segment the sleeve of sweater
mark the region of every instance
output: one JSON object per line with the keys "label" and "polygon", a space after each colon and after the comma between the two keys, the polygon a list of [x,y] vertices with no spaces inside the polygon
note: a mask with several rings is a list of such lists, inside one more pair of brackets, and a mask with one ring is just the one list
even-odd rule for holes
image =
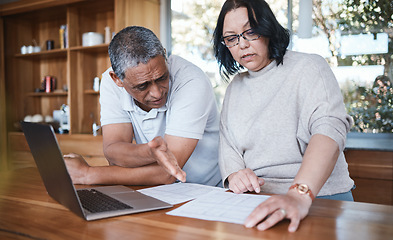
{"label": "sleeve of sweater", "polygon": [[303,103],[300,117],[300,121],[305,139],[310,139],[313,134],[321,134],[329,137],[337,142],[340,151],[344,151],[346,136],[353,123],[352,119],[346,112],[340,88],[336,79],[326,60],[319,56],[315,55],[311,55],[311,64],[307,65],[303,75],[306,79],[305,84],[309,85],[304,88],[308,91]]}
{"label": "sleeve of sweater", "polygon": [[226,189],[228,187],[228,183],[227,179],[229,175],[242,169],[246,167],[244,162],[242,153],[240,153],[236,145],[231,133],[228,129],[227,124],[227,119],[229,108],[228,110],[229,101],[231,101],[230,95],[231,84],[227,89],[222,109],[220,121],[220,134],[219,157],[219,165],[221,173],[223,185]]}

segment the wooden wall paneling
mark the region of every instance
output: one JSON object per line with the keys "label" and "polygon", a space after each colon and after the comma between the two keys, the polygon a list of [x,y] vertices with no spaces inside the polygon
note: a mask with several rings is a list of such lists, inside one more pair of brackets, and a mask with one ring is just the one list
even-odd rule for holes
{"label": "wooden wall paneling", "polygon": [[83,114],[82,133],[92,134],[92,124],[94,123],[99,124],[100,117],[100,113],[99,94],[92,92],[93,86],[93,82],[95,77],[99,77],[101,79],[103,72],[107,70],[110,66],[109,57],[107,51],[107,46],[96,49],[91,49],[81,50],[83,53],[83,60],[84,64],[88,66],[88,70],[84,71],[84,75],[82,77],[84,84],[84,95]]}
{"label": "wooden wall paneling", "polygon": [[[91,59],[94,60],[94,59],[96,60],[91,62],[96,65],[96,73],[95,71],[94,75],[100,78],[101,80],[102,75],[111,65],[111,64],[108,52],[108,45],[104,45],[102,48],[98,48],[97,51],[93,52],[90,53],[86,51],[87,54],[91,55]],[[92,89],[93,80],[90,85],[86,88],[88,89]]]}
{"label": "wooden wall paneling", "polygon": [[56,88],[54,92],[47,94],[43,94],[38,97],[41,101],[41,110],[40,114],[44,116],[48,115],[53,116],[53,110],[59,110],[63,104],[67,104],[67,95],[57,96],[59,95],[53,94],[59,91],[62,92],[65,85],[67,85],[67,59],[65,54],[64,57],[58,57],[54,59],[52,58],[45,58],[41,60],[38,64],[40,68],[39,77],[37,76],[38,81],[36,81],[36,88],[40,86],[45,76],[51,76],[56,78]]}
{"label": "wooden wall paneling", "polygon": [[160,39],[160,0],[144,0],[144,9],[143,7],[144,13],[139,17],[142,17],[143,21],[142,26],[145,26],[152,30]]}
{"label": "wooden wall paneling", "polygon": [[95,119],[99,119],[99,106],[97,103],[97,95],[85,94],[85,90],[91,90],[93,86],[93,80],[96,76],[101,77],[101,75],[110,65],[107,50],[107,45],[103,45],[88,47],[82,47],[82,35],[86,32],[98,32],[104,34],[105,27],[109,26],[112,30],[114,26],[114,7],[113,1],[96,1],[93,8],[90,2],[76,4],[69,8],[69,15],[70,29],[73,33],[72,39],[74,48],[70,50],[70,68],[71,102],[71,117],[72,133],[83,133],[92,134],[92,125]]}
{"label": "wooden wall paneling", "polygon": [[110,11],[106,11],[98,13],[97,16],[97,25],[96,29],[98,29],[98,31],[103,33],[104,37],[104,44],[105,42],[105,28],[108,27],[109,27],[110,33],[110,37],[112,36],[112,32],[114,32],[114,5],[113,0],[110,6]]}
{"label": "wooden wall paneling", "polygon": [[[13,160],[10,167],[9,166],[9,170],[32,167],[36,167],[36,165],[32,155],[30,151],[26,151],[22,152],[11,152],[10,156]],[[109,166],[108,162],[105,157],[100,157],[89,155],[84,155],[83,157],[90,166]],[[63,154],[65,154],[64,151]]]}
{"label": "wooden wall paneling", "polygon": [[98,95],[90,94],[85,94],[84,97],[84,117],[82,133],[91,134],[93,129],[92,130],[93,123],[99,124],[98,119],[99,121],[100,116],[98,111],[97,113],[98,106],[97,101]]}
{"label": "wooden wall paneling", "polygon": [[84,77],[86,73],[87,72],[91,71],[91,66],[85,64],[84,57],[84,55],[79,51],[76,52],[77,58],[77,63],[78,67],[76,68],[77,74],[76,84],[74,83],[72,88],[74,92],[75,90],[76,92],[76,99],[78,103],[77,107],[76,105],[71,106],[75,109],[76,106],[76,110],[78,113],[78,131],[73,133],[83,133],[83,128],[85,120],[85,116],[84,105],[85,97],[83,92],[85,79]]}
{"label": "wooden wall paneling", "polygon": [[113,31],[114,27],[114,0],[110,1],[106,0],[108,1],[103,1],[98,4],[100,5],[95,8],[95,12],[91,14],[91,18],[93,21],[92,25],[96,26],[95,27],[95,31],[100,33],[104,35],[104,41],[105,39],[105,27],[109,26],[111,31]]}
{"label": "wooden wall paneling", "polygon": [[29,145],[28,144],[25,138],[23,133],[16,132],[12,132],[8,135],[9,141],[9,145],[11,150],[16,151],[30,151]]}
{"label": "wooden wall paneling", "polygon": [[67,15],[66,8],[62,7],[55,7],[53,8],[45,9],[35,12],[33,17],[33,21],[36,21],[35,30],[38,32],[35,35],[36,40],[42,48],[42,50],[46,50],[46,44],[45,44],[47,40],[54,40],[54,49],[60,49],[60,39],[59,32],[60,26],[67,23]]}
{"label": "wooden wall paneling", "polygon": [[9,169],[13,169],[29,167],[35,167],[34,159],[33,158],[26,140],[25,139],[23,133],[9,133],[8,137],[9,147],[9,158],[13,160],[10,163]]}
{"label": "wooden wall paneling", "polygon": [[88,156],[84,156],[85,159],[90,166],[108,166],[109,164],[105,157],[100,157]]}
{"label": "wooden wall paneling", "polygon": [[104,157],[103,151],[102,140],[102,136],[91,137],[91,135],[83,134],[78,134],[70,135],[66,134],[62,135],[58,133],[56,136],[58,140],[60,147],[64,154],[71,152],[75,152],[84,156]]}
{"label": "wooden wall paneling", "polygon": [[[67,104],[70,108],[70,129],[69,134],[78,133],[79,130],[77,104],[78,106],[77,91],[74,86],[77,84],[77,77],[78,65],[76,53],[67,49],[67,85],[68,91],[67,100]],[[67,7],[67,18],[68,36],[68,40],[69,48],[77,46],[81,43],[78,35],[79,29],[79,13],[77,7]]]}
{"label": "wooden wall paneling", "polygon": [[[99,166],[108,165],[108,163],[104,156],[103,152],[102,141],[102,136],[91,137],[90,135],[82,134],[76,134],[72,135],[66,134],[62,135],[60,134],[56,134],[57,139],[61,150],[63,154],[74,153],[81,154],[87,161],[90,165]],[[14,132],[9,134],[8,138],[10,151],[10,157],[12,161],[11,169],[27,167],[35,167],[35,163],[26,140],[23,133],[18,132]]]}
{"label": "wooden wall paneling", "polygon": [[56,89],[61,90],[63,89],[63,85],[67,83],[67,55],[65,54],[62,56],[58,56],[55,58],[51,57],[47,57],[43,58],[39,61],[36,61],[37,64],[39,68],[39,75],[37,76],[38,84],[40,84],[46,75],[52,76],[56,78],[57,85]]}
{"label": "wooden wall paneling", "polygon": [[36,167],[33,157],[30,151],[17,151],[19,152],[10,151],[10,159],[12,159],[9,169],[12,170],[23,168],[34,167]]}
{"label": "wooden wall paneling", "polygon": [[67,97],[65,96],[53,96],[47,97],[43,96],[45,97],[40,97],[41,103],[41,113],[44,117],[47,116],[53,116],[53,111],[56,110],[60,110],[62,105],[67,103]]}
{"label": "wooden wall paneling", "polygon": [[355,201],[372,203],[393,205],[393,152],[377,151],[353,150],[346,150],[345,153],[351,178],[355,181],[356,188],[353,192]]}
{"label": "wooden wall paneling", "polygon": [[[32,21],[35,21],[34,28],[35,32],[33,37],[34,40],[38,42],[41,47],[42,52],[46,52],[46,41],[50,40],[54,42],[54,50],[49,50],[49,52],[60,49],[60,39],[59,32],[60,26],[67,23],[67,19],[66,8],[60,7],[52,7],[52,8],[40,10],[32,13]],[[45,76],[52,76],[56,78],[56,89],[61,89],[66,81],[67,71],[66,73],[67,66],[66,55],[38,55],[34,60],[34,66],[35,72],[34,76],[35,87],[30,91],[34,92],[34,89],[41,87],[41,84]],[[56,97],[51,94],[49,98],[44,95],[40,99],[40,104],[41,108],[39,114],[46,116],[52,116],[54,110],[60,109],[61,105],[66,103],[66,97]]]}
{"label": "wooden wall paneling", "polygon": [[73,3],[78,2],[85,1],[87,0],[60,0],[62,1],[56,0],[33,0],[35,1],[29,0],[18,0],[20,1],[16,1],[5,4],[0,5],[0,16],[4,16],[21,13],[29,11],[38,10],[44,8],[45,8],[64,5]]}
{"label": "wooden wall paneling", "polygon": [[357,187],[353,192],[354,200],[359,202],[363,202],[380,204],[393,205],[393,181],[389,180],[374,179],[364,178],[360,178],[354,177],[353,179]]}
{"label": "wooden wall paneling", "polygon": [[12,90],[8,94],[9,98],[19,99],[11,103],[13,106],[7,114],[12,114],[12,112],[16,111],[17,115],[12,119],[13,123],[23,120],[26,115],[31,115],[36,114],[41,112],[40,103],[39,99],[32,99],[27,95],[33,91],[35,86],[34,79],[40,80],[37,73],[37,66],[32,59],[19,59],[18,63],[21,69],[13,76],[15,76],[14,80],[16,85],[12,86]]}
{"label": "wooden wall paneling", "polygon": [[350,151],[346,151],[345,154],[349,167],[351,176],[356,177],[368,178],[379,179],[393,180],[393,152],[374,151],[352,150]]}
{"label": "wooden wall paneling", "polygon": [[83,87],[83,83],[81,83],[80,79],[84,69],[81,67],[79,58],[80,56],[77,51],[70,51],[68,59],[69,63],[69,69],[70,73],[69,86],[68,94],[69,98],[70,116],[70,121],[71,125],[70,134],[77,133],[81,132],[81,114],[79,110],[83,96],[77,89]]}
{"label": "wooden wall paneling", "polygon": [[92,89],[93,81],[94,77],[98,76],[97,71],[98,73],[96,61],[97,56],[88,54],[84,51],[79,51],[78,53],[80,57],[79,60],[84,63],[85,69],[79,76],[80,80],[80,84],[78,88],[80,92],[80,98],[83,99],[83,103],[79,106],[81,122],[81,133],[92,134],[92,125],[94,120],[94,116],[97,106],[92,100],[92,95],[85,94],[86,89]]}
{"label": "wooden wall paneling", "polygon": [[[41,88],[41,82],[45,75],[52,75],[58,78],[58,86],[62,86],[66,75],[66,58],[59,55],[45,55],[45,41],[52,38],[55,42],[59,42],[59,27],[66,22],[66,12],[61,8],[55,8],[30,12],[23,15],[12,16],[7,19],[7,48],[9,59],[7,62],[10,67],[6,70],[8,78],[13,79],[13,81],[7,81],[9,89],[7,96],[7,102],[12,105],[6,115],[10,117],[9,124],[12,125],[24,119],[25,115],[43,114],[48,115],[52,115],[52,111],[59,108],[58,104],[53,103],[60,101],[56,98],[46,99],[41,99],[41,97],[30,97],[36,88]],[[24,55],[20,54],[20,48],[24,45],[34,45],[35,43],[39,44],[43,53],[36,53]],[[52,106],[48,110],[46,106]],[[21,130],[13,127],[14,130]]]}
{"label": "wooden wall paneling", "polygon": [[[105,48],[105,51],[99,54],[99,57],[97,63],[97,71],[98,69],[97,76],[101,79],[102,79],[102,75],[110,66],[111,68],[111,64],[107,48]],[[97,106],[96,110],[95,119],[96,123],[100,125],[100,106],[101,106],[99,102],[99,94],[95,96],[93,100]]]}
{"label": "wooden wall paneling", "polygon": [[5,86],[5,76],[4,72],[5,68],[4,63],[4,35],[3,18],[0,18],[0,49],[2,49],[0,52],[0,172],[8,170],[7,144],[8,143],[7,138],[6,115],[6,109]]}
{"label": "wooden wall paneling", "polygon": [[5,59],[6,103],[7,129],[11,130],[15,130],[14,124],[23,119],[25,115],[30,113],[27,111],[34,111],[37,106],[32,102],[28,102],[26,99],[26,94],[30,91],[34,72],[32,61],[26,58],[15,57],[20,54],[20,50],[23,45],[30,43],[33,36],[32,23],[19,16],[13,16],[5,19],[5,39],[5,47],[4,46]]}
{"label": "wooden wall paneling", "polygon": [[88,165],[97,166],[103,166],[108,165],[108,162],[104,156],[103,151],[102,140],[102,136],[91,137],[91,135],[84,134],[64,135],[57,134],[56,136],[59,142],[60,148],[63,154],[66,154],[71,152],[79,154],[83,156],[85,160],[90,164]]}
{"label": "wooden wall paneling", "polygon": [[79,33],[80,33],[79,14],[79,10],[75,7],[68,7],[67,10],[67,19],[68,31],[68,35],[69,47],[79,46],[82,45],[82,40]]}
{"label": "wooden wall paneling", "polygon": [[72,29],[74,35],[75,33],[76,42],[76,46],[82,46],[82,37],[83,33],[92,32],[97,32],[105,35],[105,27],[108,26],[112,29],[114,28],[114,5],[113,0],[102,0],[100,1],[95,1],[93,8],[91,2],[88,2],[75,5],[76,10],[78,13],[77,17],[74,21],[78,24],[78,29]]}
{"label": "wooden wall paneling", "polygon": [[115,31],[117,32],[124,28],[128,26],[135,25],[143,26],[150,29],[160,38],[160,0],[115,0]]}
{"label": "wooden wall paneling", "polygon": [[[76,85],[75,83],[72,90],[77,91],[77,99],[78,103],[77,107],[78,115],[78,132],[76,133],[87,133],[86,130],[86,114],[87,114],[84,107],[85,97],[84,91],[84,87],[87,75],[91,75],[87,73],[89,73],[93,71],[94,66],[87,64],[86,58],[84,54],[79,51],[77,51],[77,60],[78,66],[76,70],[77,70],[77,75],[76,73],[77,78]],[[72,106],[75,108],[75,105]]]}
{"label": "wooden wall paneling", "polygon": [[[27,56],[20,57],[20,62],[24,62],[23,67],[27,70],[29,68],[28,75],[19,77],[18,80],[21,82],[20,85],[23,90],[18,93],[25,93],[20,97],[23,97],[23,106],[24,108],[22,114],[17,120],[18,121],[23,120],[26,115],[42,114],[41,102],[41,98],[31,98],[29,94],[34,93],[36,88],[40,88],[42,79],[41,75],[40,64],[39,65],[40,60],[35,57]],[[23,72],[25,71],[20,71]]]}

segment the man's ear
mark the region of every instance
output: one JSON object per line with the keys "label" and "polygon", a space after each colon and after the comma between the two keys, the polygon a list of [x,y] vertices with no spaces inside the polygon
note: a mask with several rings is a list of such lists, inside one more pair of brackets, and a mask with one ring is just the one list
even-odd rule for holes
{"label": "man's ear", "polygon": [[115,71],[110,71],[109,74],[112,79],[118,87],[123,87],[123,83],[120,79],[114,72]]}

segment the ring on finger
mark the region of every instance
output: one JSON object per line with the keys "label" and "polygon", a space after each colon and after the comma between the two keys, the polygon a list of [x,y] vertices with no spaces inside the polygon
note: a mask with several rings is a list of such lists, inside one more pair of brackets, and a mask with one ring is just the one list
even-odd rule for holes
{"label": "ring on finger", "polygon": [[285,209],[280,208],[278,211],[281,213],[284,218],[286,217],[287,213]]}

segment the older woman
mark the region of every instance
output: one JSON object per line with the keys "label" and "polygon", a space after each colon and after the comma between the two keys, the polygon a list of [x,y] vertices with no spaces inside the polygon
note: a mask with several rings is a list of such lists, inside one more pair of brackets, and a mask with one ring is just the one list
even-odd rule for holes
{"label": "older woman", "polygon": [[351,190],[355,183],[349,176],[347,164],[343,152],[346,136],[353,120],[346,114],[339,86],[330,68],[324,59],[320,56],[295,52],[286,49],[289,43],[289,33],[279,24],[267,3],[262,0],[227,0],[222,7],[214,34],[214,51],[220,67],[221,74],[228,79],[230,75],[236,74],[227,89],[221,114],[220,137],[220,155],[219,162],[224,185],[236,193],[251,191],[276,194],[258,206],[245,221],[246,228],[256,226],[260,230],[265,230],[286,218],[291,220],[288,230],[292,232],[297,229],[301,220],[306,217],[315,196],[340,200],[353,200]]}

